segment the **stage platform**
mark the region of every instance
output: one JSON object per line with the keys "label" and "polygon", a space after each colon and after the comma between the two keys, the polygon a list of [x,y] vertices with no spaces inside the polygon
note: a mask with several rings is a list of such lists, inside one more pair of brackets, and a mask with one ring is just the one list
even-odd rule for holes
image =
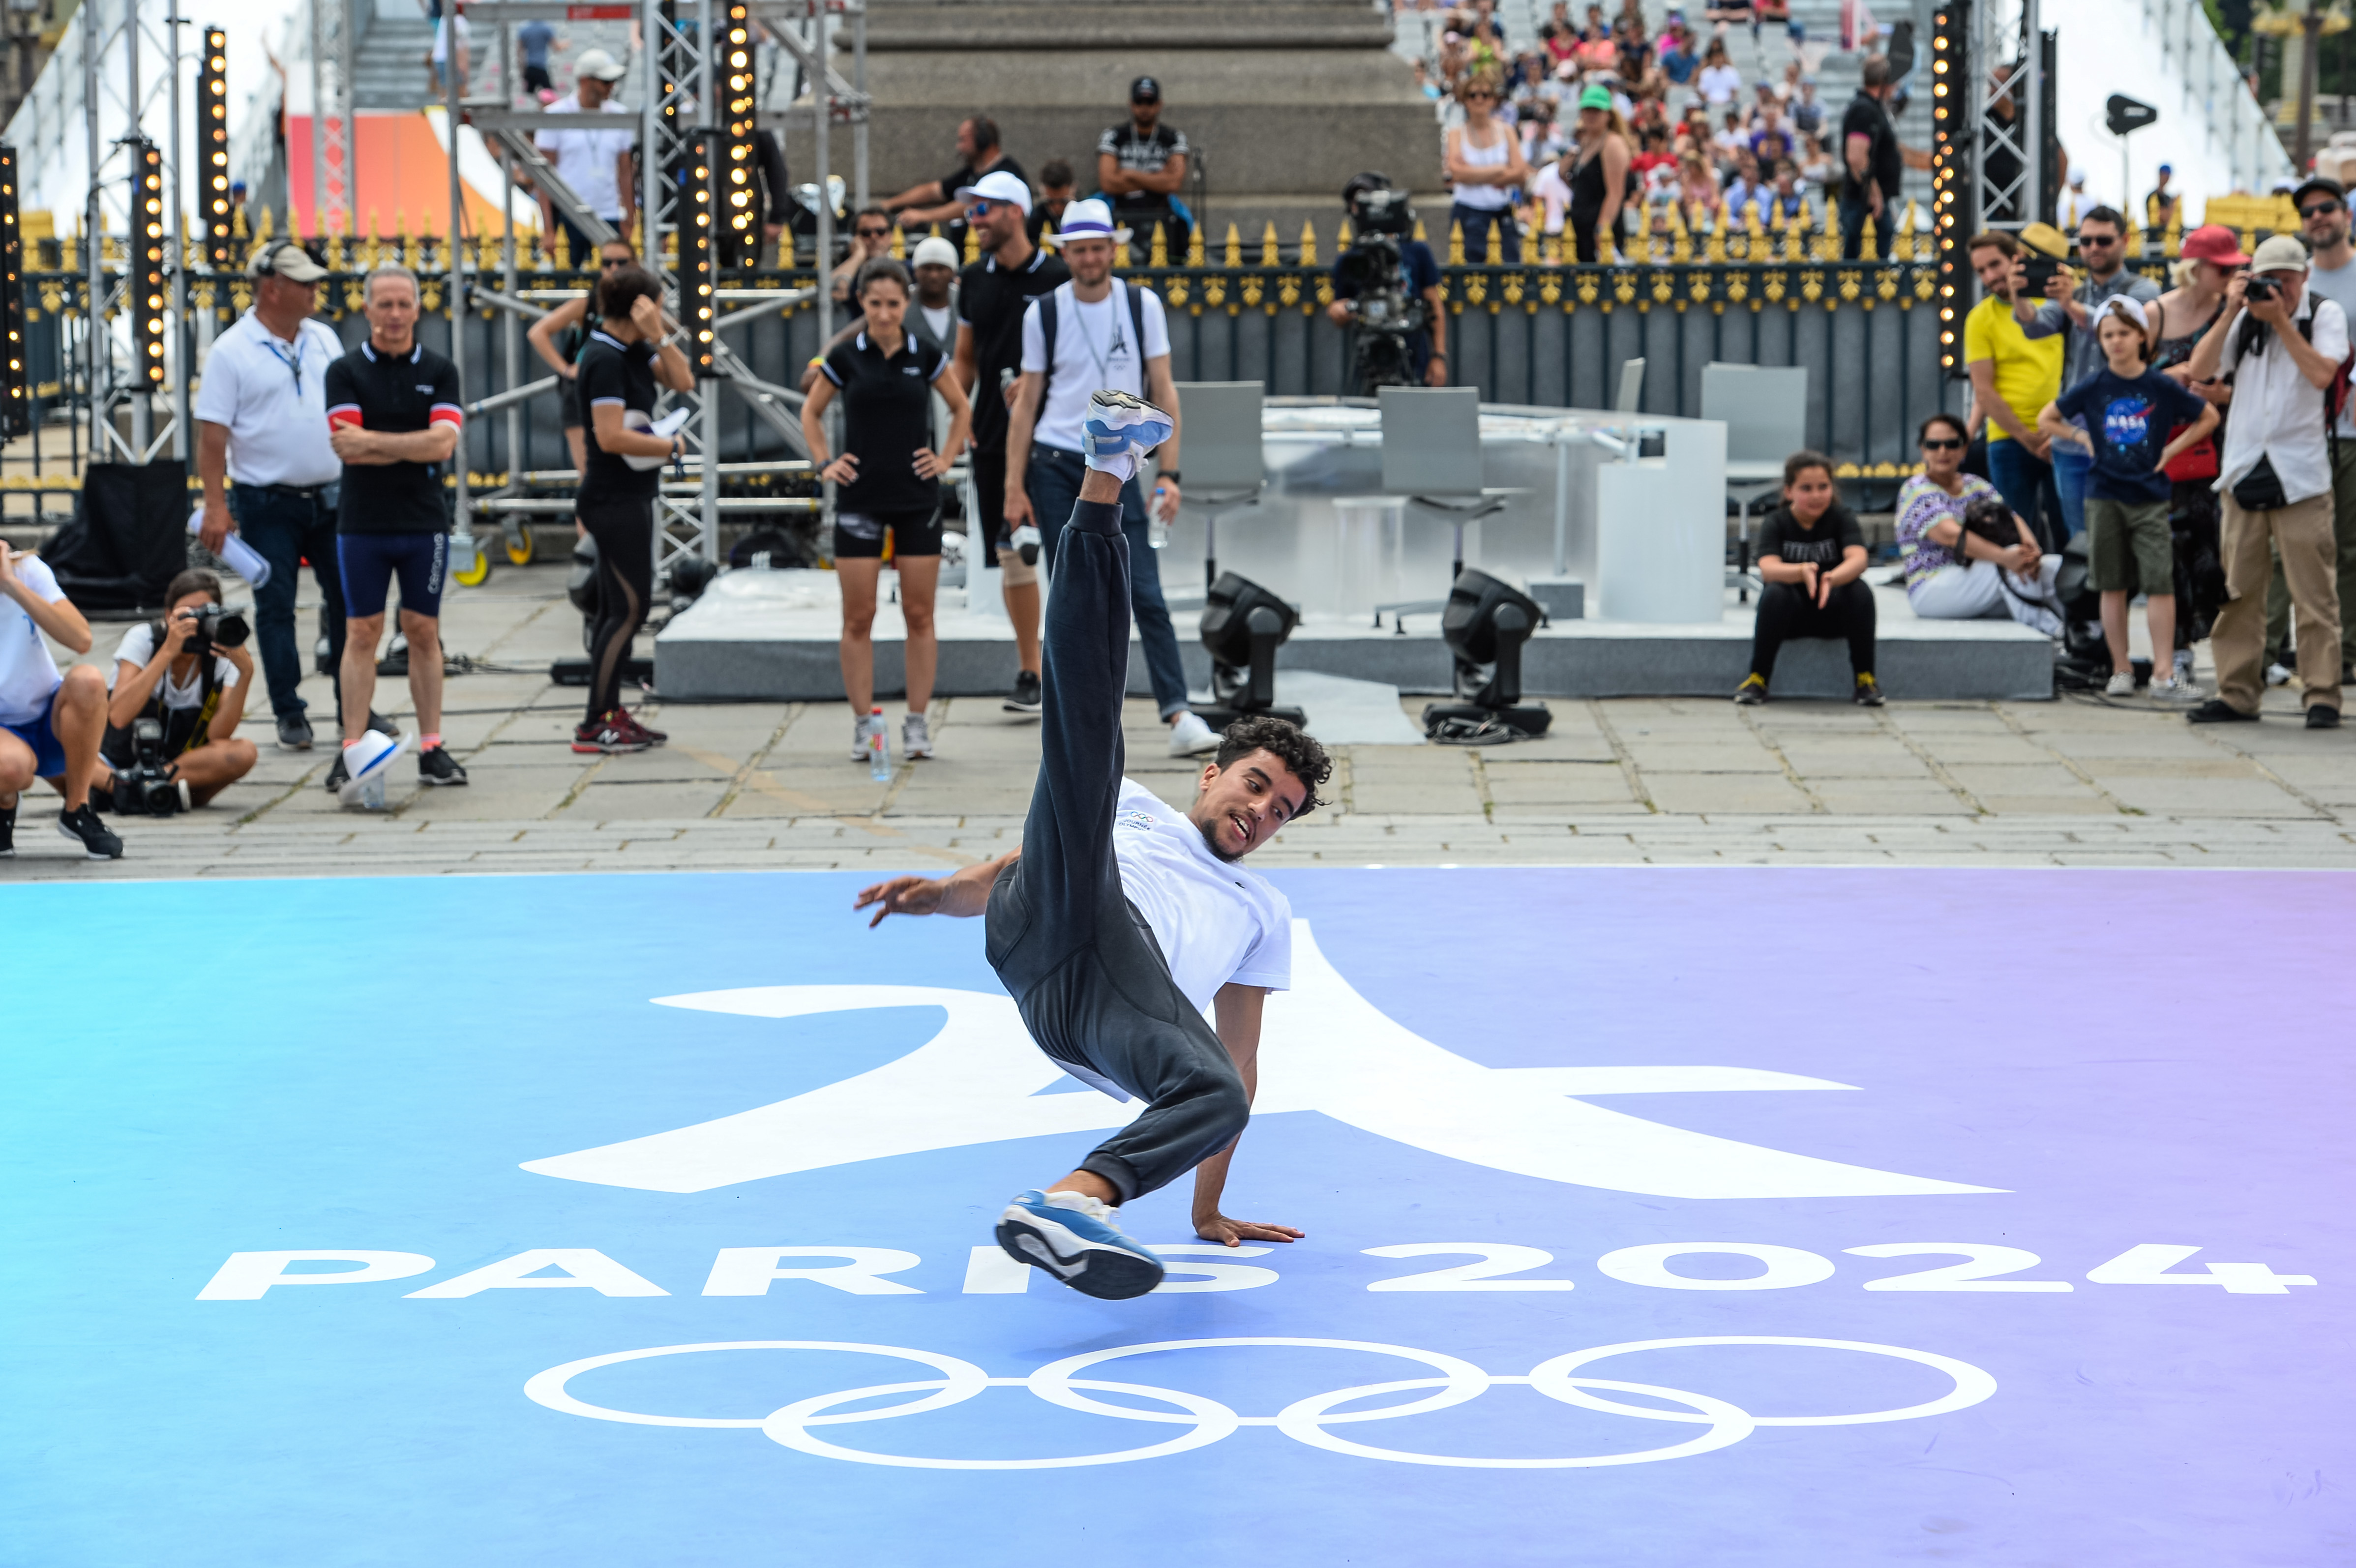
{"label": "stage platform", "polygon": [[[839,700],[843,693],[839,662],[840,611],[835,576],[824,571],[732,571],[657,636],[655,680],[667,701]],[[1725,696],[1746,674],[1752,612],[1728,592],[1726,614],[1715,624],[1661,625],[1596,620],[1562,621],[1541,628],[1523,652],[1525,688],[1536,697]],[[2040,635],[2008,621],[1933,622],[1916,619],[1899,589],[1878,593],[1879,679],[1890,697],[1901,699],[2021,699],[2051,697],[2054,645]],[[1436,613],[1408,616],[1406,635],[1371,625],[1372,616],[1311,615],[1279,651],[1279,667],[1381,682],[1410,693],[1448,691],[1451,668]],[[1009,689],[1017,667],[1012,629],[1003,614],[969,610],[961,586],[941,591],[937,692],[946,696],[990,695]],[[1787,645],[1777,670],[1774,691],[1783,697],[1847,698],[1851,685],[1846,648],[1828,641]],[[874,631],[877,692],[894,695],[903,689],[902,623],[896,604],[880,606]],[[1173,610],[1173,616],[1191,687],[1206,688],[1211,666],[1196,634],[1200,598]],[[1143,659],[1133,645],[1128,685],[1132,695],[1150,695]]]}
{"label": "stage platform", "polygon": [[[2356,880],[2318,872],[1474,869],[1274,871],[1295,917],[1291,987],[1269,999],[1255,1116],[1235,1159],[1228,1211],[1304,1230],[1301,1242],[1227,1251],[1194,1240],[1184,1182],[1127,1205],[1123,1221],[1174,1265],[1160,1293],[1098,1303],[1010,1263],[990,1239],[1007,1194],[1056,1179],[1135,1109],[1081,1087],[1034,1050],[985,960],[980,922],[854,916],[855,877],[833,872],[0,886],[8,1004],[0,1116],[11,1224],[0,1259],[0,1560],[29,1568],[814,1564],[1074,1568],[1131,1563],[1874,1568],[1933,1562],[1997,1568],[2316,1568],[2349,1560],[2351,1233],[2343,984],[2330,965],[2283,961],[2356,920]],[[2202,983],[2156,992],[2151,965],[2115,961],[2158,909],[2197,933]],[[262,988],[219,1002],[199,953],[233,950]],[[108,985],[107,954],[143,963],[144,984]]]}

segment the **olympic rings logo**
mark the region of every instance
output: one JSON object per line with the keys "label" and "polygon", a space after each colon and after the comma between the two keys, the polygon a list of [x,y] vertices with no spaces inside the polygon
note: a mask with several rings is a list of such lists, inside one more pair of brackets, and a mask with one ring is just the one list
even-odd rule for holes
{"label": "olympic rings logo", "polygon": [[[1542,1361],[1523,1376],[1494,1375],[1455,1356],[1376,1342],[1313,1338],[1237,1338],[1161,1341],[1088,1352],[1053,1362],[1023,1378],[992,1377],[969,1360],[921,1349],[852,1342],[772,1340],[674,1345],[598,1355],[547,1369],[526,1382],[525,1395],[547,1408],[577,1416],[642,1425],[701,1428],[755,1428],[778,1445],[816,1456],[861,1464],[938,1470],[1028,1470],[1139,1462],[1208,1446],[1248,1426],[1271,1427],[1307,1445],[1363,1458],[1464,1468],[1542,1469],[1598,1467],[1683,1458],[1730,1446],[1760,1428],[1853,1425],[1927,1417],[1966,1408],[1990,1398],[1998,1385],[1987,1371],[1958,1360],[1912,1349],[1841,1339],[1756,1336],[1709,1336],[1628,1342],[1569,1352]],[[1645,1383],[1576,1375],[1591,1363],[1640,1351],[1706,1346],[1782,1346],[1846,1350],[1915,1362],[1946,1374],[1954,1386],[1941,1398],[1901,1408],[1837,1415],[1757,1415],[1714,1396]],[[723,1417],[644,1413],[591,1404],[567,1391],[573,1380],[595,1369],[666,1356],[744,1350],[833,1351],[890,1358],[931,1368],[937,1377],[875,1384],[796,1400],[762,1417]],[[1354,1441],[1331,1428],[1412,1416],[1457,1406],[1505,1384],[1525,1386],[1558,1403],[1641,1420],[1707,1426],[1708,1430],[1685,1441],[1631,1452],[1571,1456],[1476,1457],[1426,1454]],[[880,1453],[831,1442],[814,1430],[914,1416],[964,1403],[997,1388],[1020,1388],[1054,1405],[1121,1420],[1189,1428],[1166,1441],[1097,1454],[1038,1458],[937,1458]],[[1244,1415],[1217,1401],[1183,1390],[1076,1375],[1128,1358],[1164,1352],[1257,1346],[1353,1351],[1415,1362],[1439,1374],[1349,1386],[1297,1400],[1272,1415]],[[1428,1391],[1418,1397],[1370,1410],[1343,1409],[1365,1399]],[[1168,1408],[1148,1409],[1106,1403],[1081,1391],[1121,1394]],[[1606,1399],[1596,1391],[1644,1396],[1682,1408],[1665,1409]],[[899,1395],[914,1396],[881,1408],[842,1412],[843,1404]]]}

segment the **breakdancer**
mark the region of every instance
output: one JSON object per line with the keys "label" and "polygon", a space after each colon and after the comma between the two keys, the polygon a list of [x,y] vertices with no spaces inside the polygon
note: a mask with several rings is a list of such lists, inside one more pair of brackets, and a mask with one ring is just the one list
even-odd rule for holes
{"label": "breakdancer", "polygon": [[1130,599],[1120,493],[1140,458],[1172,433],[1172,417],[1133,395],[1107,389],[1094,393],[1084,430],[1087,472],[1063,542],[1044,623],[1045,687],[1040,770],[1020,849],[941,880],[905,876],[863,890],[854,907],[877,907],[871,927],[890,913],[986,915],[987,955],[1044,1052],[1079,1080],[1146,1108],[1053,1187],[1019,1192],[1001,1214],[994,1233],[1007,1253],[1092,1296],[1117,1300],[1144,1295],[1164,1277],[1162,1260],[1119,1227],[1117,1207],[1195,1169],[1193,1222],[1202,1238],[1225,1243],[1299,1239],[1296,1228],[1228,1219],[1219,1209],[1227,1167],[1249,1113],[1265,994],[1290,986],[1290,908],[1285,897],[1239,862],[1284,827],[1314,808],[1333,765],[1319,742],[1287,721],[1259,717],[1231,724],[1183,815],[1123,775],[1122,708],[1130,655]]}

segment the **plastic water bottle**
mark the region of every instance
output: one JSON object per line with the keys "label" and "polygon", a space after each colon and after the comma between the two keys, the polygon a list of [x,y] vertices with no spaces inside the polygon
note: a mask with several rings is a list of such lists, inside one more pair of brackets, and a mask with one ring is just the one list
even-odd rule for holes
{"label": "plastic water bottle", "polygon": [[894,774],[883,708],[878,705],[872,708],[868,722],[867,746],[871,778],[877,782],[888,782]]}

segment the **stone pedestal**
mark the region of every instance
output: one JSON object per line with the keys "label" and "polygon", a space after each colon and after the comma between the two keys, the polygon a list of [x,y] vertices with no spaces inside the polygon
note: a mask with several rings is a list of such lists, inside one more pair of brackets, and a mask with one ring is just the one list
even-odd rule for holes
{"label": "stone pedestal", "polygon": [[[1095,143],[1104,128],[1126,119],[1128,82],[1148,73],[1163,83],[1165,122],[1184,132],[1206,164],[1208,240],[1215,246],[1232,221],[1253,244],[1271,219],[1289,247],[1310,215],[1329,236],[1344,181],[1371,168],[1421,194],[1440,190],[1440,135],[1431,104],[1415,89],[1408,66],[1387,50],[1387,23],[1362,0],[870,0],[868,50],[872,186],[879,198],[954,168],[954,133],[960,119],[979,112],[998,122],[1005,147],[1032,176],[1058,156],[1074,165],[1082,196],[1095,189]],[[849,176],[849,136],[835,139],[835,171]],[[796,178],[808,165],[808,142],[797,137]],[[1195,205],[1192,176],[1183,199]]]}

